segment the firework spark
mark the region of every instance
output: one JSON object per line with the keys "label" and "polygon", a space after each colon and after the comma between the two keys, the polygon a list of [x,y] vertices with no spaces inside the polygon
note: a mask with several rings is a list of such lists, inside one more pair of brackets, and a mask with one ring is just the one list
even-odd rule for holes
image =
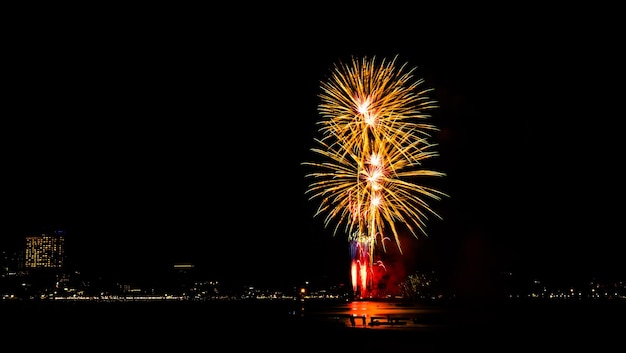
{"label": "firework spark", "polygon": [[437,102],[427,96],[433,89],[421,89],[423,79],[414,79],[415,68],[409,68],[406,63],[397,67],[397,56],[390,60],[383,59],[379,66],[375,58],[352,59],[348,64],[340,63],[335,65],[327,81],[321,83],[318,129],[321,137],[314,140],[318,146],[310,149],[322,157],[322,161],[302,163],[316,169],[305,177],[313,179],[306,192],[311,200],[320,200],[315,216],[325,214],[324,224],[327,228],[335,221],[334,235],[343,227],[351,243],[353,288],[363,296],[374,285],[368,277],[376,256],[375,249],[386,251],[385,241],[386,234],[391,234],[402,254],[399,225],[405,226],[416,238],[420,234],[426,235],[425,227],[429,214],[441,218],[428,204],[428,200],[439,200],[447,194],[417,182],[421,177],[443,177],[445,173],[422,168],[423,160],[438,156],[437,145],[429,141],[438,128],[427,121],[431,116],[426,112],[438,107]]}

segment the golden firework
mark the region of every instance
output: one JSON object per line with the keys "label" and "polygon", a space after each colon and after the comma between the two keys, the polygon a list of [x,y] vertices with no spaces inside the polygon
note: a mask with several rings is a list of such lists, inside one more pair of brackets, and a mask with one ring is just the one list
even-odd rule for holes
{"label": "golden firework", "polygon": [[327,81],[321,83],[320,103],[317,109],[322,119],[318,121],[320,137],[315,139],[317,146],[310,150],[322,157],[322,161],[302,163],[315,169],[305,177],[313,179],[306,192],[311,200],[319,200],[319,206],[314,216],[325,214],[325,227],[335,221],[334,234],[344,225],[344,231],[354,240],[365,245],[369,252],[369,267],[373,262],[375,245],[380,244],[382,249],[386,251],[383,240],[389,229],[398,248],[402,253],[398,225],[404,225],[416,238],[419,233],[426,235],[425,227],[429,214],[441,218],[428,204],[428,200],[439,200],[447,195],[439,190],[419,183],[421,177],[445,177],[445,173],[424,168],[423,161],[438,156],[437,145],[429,141],[438,128],[429,122],[429,111],[438,107],[437,102],[427,96],[433,89],[421,89],[424,80],[414,78],[415,68],[409,68],[407,64],[397,66],[397,56],[390,61],[383,59],[379,66],[375,58],[359,60],[353,57],[349,64],[336,64]]}

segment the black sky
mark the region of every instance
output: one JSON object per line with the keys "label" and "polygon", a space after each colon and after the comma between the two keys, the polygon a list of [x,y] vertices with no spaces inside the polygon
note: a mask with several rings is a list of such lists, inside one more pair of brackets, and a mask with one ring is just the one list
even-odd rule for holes
{"label": "black sky", "polygon": [[209,276],[262,283],[347,278],[348,241],[323,229],[322,219],[312,218],[315,204],[306,200],[303,161],[311,160],[320,85],[336,62],[356,57],[397,58],[415,68],[440,104],[431,121],[442,129],[437,138],[442,156],[432,163],[449,175],[439,183],[451,197],[432,206],[445,218],[428,224],[429,237],[406,241],[409,268],[434,267],[454,278],[470,272],[522,271],[560,278],[596,276],[624,277],[626,266],[621,248],[623,183],[621,134],[624,73],[619,34],[608,20],[593,28],[576,16],[538,15],[512,18],[481,15],[461,19],[410,12],[378,17],[379,21],[346,23],[332,11],[317,9],[313,17],[266,15],[253,18],[188,12],[124,15],[20,13],[8,27],[3,46],[4,118],[2,132],[2,245],[20,244],[24,236],[54,229],[66,229],[68,256],[86,270],[147,275],[178,261],[192,261]]}

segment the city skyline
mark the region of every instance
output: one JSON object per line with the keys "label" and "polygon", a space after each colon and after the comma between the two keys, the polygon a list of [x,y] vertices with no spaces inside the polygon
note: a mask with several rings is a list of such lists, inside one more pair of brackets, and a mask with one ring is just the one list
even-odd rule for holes
{"label": "city skyline", "polygon": [[433,166],[448,173],[439,187],[451,196],[434,206],[443,219],[428,223],[428,237],[406,240],[399,270],[409,273],[418,268],[435,268],[456,285],[489,282],[491,274],[503,271],[526,271],[564,279],[594,276],[625,277],[626,265],[621,247],[619,198],[624,194],[617,113],[623,89],[614,85],[625,75],[610,28],[591,30],[574,21],[559,20],[556,29],[551,18],[538,18],[532,23],[542,30],[528,32],[526,22],[481,18],[485,27],[472,21],[444,22],[431,28],[412,18],[359,35],[345,34],[318,22],[275,19],[276,28],[259,21],[256,31],[228,39],[215,35],[223,29],[184,23],[169,27],[131,22],[114,28],[104,21],[47,21],[39,17],[20,27],[8,43],[6,122],[3,129],[3,221],[0,247],[19,243],[24,236],[60,229],[66,230],[68,252],[88,269],[148,274],[170,262],[193,262],[214,276],[279,283],[298,276],[332,280],[348,278],[349,245],[344,236],[333,236],[313,214],[315,206],[307,200],[304,162],[315,159],[310,150],[317,126],[320,85],[338,61],[363,55],[407,61],[433,90],[432,97],[440,103],[431,120],[442,129],[435,137],[441,154]]}
{"label": "city skyline", "polygon": [[[245,282],[229,279],[223,282],[197,270],[195,264],[175,262],[157,270],[158,276],[151,277],[120,274],[113,276],[106,271],[99,273],[84,273],[80,264],[72,261],[65,253],[65,235],[62,230],[48,234],[41,234],[26,237],[24,246],[16,249],[0,249],[0,294],[3,300],[102,301],[173,301],[182,300],[203,301],[251,299],[272,300],[293,300],[298,296],[313,300],[395,300],[440,303],[462,302],[479,292],[469,293],[463,288],[450,288],[436,271],[417,271],[408,275],[397,283],[397,287],[390,287],[365,296],[361,293],[354,292],[349,284],[343,282],[311,281],[296,278],[276,284],[262,281]],[[626,283],[624,279],[579,278],[571,282],[556,281],[537,275],[504,272],[498,274],[492,291],[483,293],[496,302],[506,301],[512,303],[532,301],[591,301],[618,300],[624,298]],[[484,283],[475,283],[478,287]]]}

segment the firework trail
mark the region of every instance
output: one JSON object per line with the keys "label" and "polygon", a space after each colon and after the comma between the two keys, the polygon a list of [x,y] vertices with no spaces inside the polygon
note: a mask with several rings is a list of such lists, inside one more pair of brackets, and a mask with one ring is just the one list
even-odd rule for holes
{"label": "firework trail", "polygon": [[428,204],[428,200],[438,200],[448,195],[433,188],[418,183],[420,178],[446,176],[441,172],[424,169],[421,162],[438,155],[435,144],[429,142],[432,133],[439,129],[426,121],[431,117],[426,112],[438,107],[436,102],[428,97],[429,89],[419,89],[424,80],[414,80],[414,68],[408,68],[406,64],[396,66],[397,56],[390,60],[383,59],[379,65],[374,58],[353,59],[348,64],[340,63],[335,65],[327,81],[321,83],[318,129],[321,137],[315,139],[317,146],[310,150],[322,157],[322,161],[302,163],[315,169],[305,177],[313,179],[306,192],[310,200],[320,200],[315,216],[325,214],[324,224],[327,228],[335,221],[334,235],[341,229],[349,236],[352,260],[351,270],[353,290],[363,297],[375,286],[370,274],[376,257],[376,250],[386,251],[385,238],[391,235],[401,254],[400,230],[406,229],[416,237],[420,234],[426,235],[425,229],[429,214],[441,218]]}

